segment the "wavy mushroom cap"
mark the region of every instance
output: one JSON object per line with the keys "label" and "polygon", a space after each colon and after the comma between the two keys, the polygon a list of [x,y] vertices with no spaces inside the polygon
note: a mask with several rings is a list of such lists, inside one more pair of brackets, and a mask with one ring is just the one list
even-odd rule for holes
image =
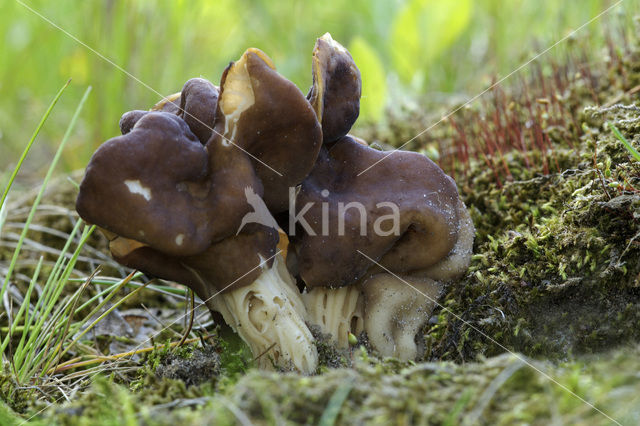
{"label": "wavy mushroom cap", "polygon": [[165,112],[177,115],[179,115],[180,111],[181,93],[177,92],[164,98],[153,106],[150,110],[134,110],[126,112],[122,115],[119,123],[119,127],[123,135],[129,133],[140,119],[151,112]]}
{"label": "wavy mushroom cap", "polygon": [[127,112],[123,114],[119,122],[119,127],[121,131],[122,135],[124,135],[128,133],[132,130],[135,125],[141,118],[149,113],[149,111],[143,110],[133,110]]}
{"label": "wavy mushroom cap", "polygon": [[174,114],[178,116],[180,111],[181,97],[181,92],[177,92],[166,97],[161,100],[152,107],[150,111],[166,112]]}
{"label": "wavy mushroom cap", "polygon": [[252,211],[245,196],[245,187],[251,187],[257,195],[262,195],[262,188],[246,155],[239,151],[203,146],[182,119],[174,114],[162,112],[149,112],[137,121],[129,133],[109,140],[98,148],[87,167],[76,203],[76,209],[82,218],[120,236],[138,241],[168,255],[177,256],[195,255],[205,250],[214,242],[235,234],[245,213]]}
{"label": "wavy mushroom cap", "polygon": [[306,177],[313,167],[322,142],[322,130],[313,110],[300,90],[292,83],[277,72],[270,58],[259,49],[248,49],[238,61],[231,63],[222,76],[221,89],[216,120],[215,133],[211,141],[225,146],[236,145],[233,149],[241,148],[250,154],[256,172],[264,187],[264,201],[274,215],[288,209],[289,188],[297,185]]}
{"label": "wavy mushroom cap", "polygon": [[110,251],[116,261],[128,267],[133,268],[163,279],[178,282],[191,288],[204,302],[218,292],[228,292],[248,285],[255,281],[262,272],[260,264],[266,260],[265,268],[271,267],[278,243],[278,234],[276,230],[252,223],[241,233],[218,241],[202,252],[191,256],[171,256],[139,242],[116,236],[110,242]]}
{"label": "wavy mushroom cap", "polygon": [[291,263],[297,263],[297,271],[307,286],[339,287],[351,284],[365,277],[372,264],[361,252],[397,273],[409,273],[422,270],[438,263],[450,253],[458,238],[458,214],[459,200],[455,183],[434,163],[422,154],[398,150],[359,177],[357,173],[389,154],[361,144],[348,136],[341,139],[328,149],[322,150],[315,168],[302,185],[296,201],[296,213],[300,219],[294,236],[290,237],[294,259]]}
{"label": "wavy mushroom cap", "polygon": [[314,48],[312,64],[313,84],[307,97],[314,109],[319,120],[322,124],[323,138],[323,143],[331,143],[346,135],[357,119],[359,114],[361,91],[361,79],[360,72],[348,51],[340,44],[331,38],[331,34],[327,33],[318,39]]}
{"label": "wavy mushroom cap", "polygon": [[180,103],[180,108],[177,114],[182,117],[192,131],[198,138],[205,145],[212,135],[219,94],[219,89],[206,79],[200,78],[193,78],[186,82],[181,92]]}
{"label": "wavy mushroom cap", "polygon": [[206,79],[200,78],[194,78],[187,81],[184,85],[182,91],[171,95],[154,105],[150,111],[135,110],[124,113],[120,120],[119,125],[123,135],[129,132],[142,117],[153,111],[171,113],[183,118],[194,135],[205,145],[212,133],[218,101],[219,89]]}

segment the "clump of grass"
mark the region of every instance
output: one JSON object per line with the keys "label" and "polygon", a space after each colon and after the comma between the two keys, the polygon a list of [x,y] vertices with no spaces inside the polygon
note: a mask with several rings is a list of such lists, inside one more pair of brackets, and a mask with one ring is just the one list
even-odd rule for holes
{"label": "clump of grass", "polygon": [[[11,309],[7,310],[7,326],[3,331],[0,343],[0,353],[2,357],[0,372],[4,373],[8,370],[14,374],[14,379],[18,389],[29,381],[39,381],[47,366],[57,354],[51,355],[51,349],[59,342],[61,335],[67,332],[63,324],[58,324],[50,319],[62,288],[74,261],[73,257],[69,262],[65,262],[65,255],[59,257],[53,272],[49,277],[34,307],[31,299],[35,286],[38,281],[43,259],[40,259],[15,317]],[[63,148],[89,93],[88,89],[74,115],[59,149],[54,158],[42,186],[28,216],[10,262],[6,270],[0,293],[0,300],[4,301],[15,268],[30,224]],[[44,123],[67,86],[69,81],[55,97],[26,147],[3,192],[0,208],[4,209],[7,197],[20,168],[33,144]],[[10,345],[16,335],[20,336],[18,345],[15,349]],[[15,389],[6,397],[9,401],[13,400]],[[86,227],[82,234],[85,238],[91,231]],[[74,238],[70,238],[64,252],[66,253]],[[75,235],[82,225],[79,221],[73,234]],[[64,307],[58,314],[68,311],[68,307]]]}
{"label": "clump of grass", "polygon": [[[66,397],[87,377],[103,370],[98,362],[97,367],[85,369],[85,356],[100,358],[100,354],[91,347],[81,343],[83,338],[104,318],[146,286],[130,282],[142,275],[134,272],[121,280],[100,280],[101,287],[91,296],[86,291],[100,269],[83,278],[78,278],[75,268],[82,250],[96,228],[77,220],[51,268],[44,272],[44,255],[40,255],[26,288],[17,284],[15,273],[20,263],[24,245],[45,192],[91,90],[89,87],[81,99],[56,152],[38,192],[33,201],[8,265],[4,268],[0,299],[7,309],[3,314],[2,322],[6,324],[0,328],[0,372],[3,376],[2,398],[14,408],[25,410],[25,402],[37,395],[38,399],[55,400]],[[3,192],[1,210],[6,213],[5,207],[12,186],[25,159],[51,111],[68,85],[68,82],[57,94],[26,147]],[[133,285],[135,289],[125,296],[114,300],[115,296],[127,285]],[[60,371],[75,369],[74,373],[61,376]],[[125,357],[110,359],[111,362]],[[76,356],[68,360],[71,353]]]}
{"label": "clump of grass", "polygon": [[618,139],[625,147],[629,152],[636,160],[636,161],[640,161],[640,152],[637,151],[631,144],[620,132],[617,128],[616,126],[611,123],[608,123],[609,126],[614,133],[615,135]]}
{"label": "clump of grass", "polygon": [[[46,388],[48,383],[47,376],[48,369],[57,363],[68,349],[68,338],[82,326],[83,322],[74,322],[74,316],[78,309],[84,308],[78,302],[86,283],[68,296],[62,297],[62,292],[66,285],[83,246],[95,228],[78,221],[47,278],[41,276],[43,257],[41,256],[16,312],[12,308],[14,297],[7,297],[17,263],[30,226],[48,184],[90,92],[90,87],[81,99],[49,168],[39,191],[32,205],[9,264],[4,273],[3,282],[0,292],[0,299],[10,307],[6,312],[7,318],[7,326],[2,328],[0,343],[0,354],[2,354],[1,372],[12,374],[16,384],[15,392],[26,386],[32,389],[38,388]],[[21,166],[46,120],[68,83],[57,94],[26,147],[4,190],[1,202],[4,208],[8,194]],[[19,292],[17,287],[12,287],[14,295]],[[12,401],[12,395],[8,395],[8,399]]]}

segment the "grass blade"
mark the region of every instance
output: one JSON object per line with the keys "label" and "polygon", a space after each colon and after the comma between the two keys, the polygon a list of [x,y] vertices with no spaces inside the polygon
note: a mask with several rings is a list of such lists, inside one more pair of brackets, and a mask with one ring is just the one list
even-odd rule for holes
{"label": "grass blade", "polygon": [[9,191],[16,177],[34,142],[41,129],[64,91],[69,85],[72,79],[69,79],[63,87],[58,92],[49,106],[35,130],[29,142],[25,148],[16,166],[13,171],[5,188],[1,199],[0,200],[0,207],[3,206]]}
{"label": "grass blade", "polygon": [[[60,89],[49,106],[33,134],[11,175],[0,200],[0,216],[6,213],[5,204],[7,196],[18,173],[36,138],[53,109],[64,91],[69,85],[71,80],[68,80],[64,86]],[[13,268],[10,266],[5,279],[0,290],[0,300],[3,300],[4,294]],[[19,247],[16,247],[16,252],[13,253],[15,258],[19,251]],[[2,367],[0,364],[0,371],[2,371]],[[0,353],[4,353],[2,349]]]}
{"label": "grass blade", "polygon": [[[87,333],[97,324],[119,306],[134,295],[144,288],[145,286],[137,288],[130,293],[120,299],[110,307],[106,310],[78,334],[73,340],[60,354],[60,358],[64,355]],[[123,280],[118,289],[122,288],[128,282],[132,279],[136,271],[134,271],[127,277]],[[106,300],[100,305],[104,305],[108,299],[104,299]],[[114,291],[110,296],[114,295],[116,293]]]}
{"label": "grass blade", "polygon": [[[85,92],[67,128],[59,147],[58,148],[45,177],[40,190],[37,195],[25,224],[10,264],[0,292],[0,299],[1,301],[14,269],[30,224],[34,217],[38,206],[43,196],[48,183],[51,178],[61,156],[63,150],[75,126],[78,117],[91,90],[90,86]],[[12,182],[10,180],[9,187]],[[8,188],[5,192],[7,194]]]}
{"label": "grass blade", "polygon": [[[16,331],[16,328],[22,319],[23,314],[25,317],[24,322],[25,326],[30,320],[29,311],[31,300],[31,295],[39,276],[43,261],[43,257],[40,257],[38,264],[19,310],[15,318],[10,323],[8,332],[2,344],[2,347],[6,347]],[[20,352],[21,348],[19,347],[14,353],[12,357],[12,362],[14,371],[19,370],[20,366],[19,362],[20,358]],[[21,341],[24,339],[25,335],[24,328]]]}
{"label": "grass blade", "polygon": [[616,126],[611,123],[608,123],[609,127],[610,127],[614,134],[618,139],[626,148],[633,157],[638,161],[640,161],[640,154],[621,133],[617,128]]}
{"label": "grass blade", "polygon": [[[14,270],[30,225],[36,213],[37,209],[46,189],[48,183],[51,178],[68,140],[74,128],[80,114],[91,90],[91,87],[88,87],[78,105],[67,128],[60,144],[52,160],[43,182],[34,202],[26,221],[15,249],[0,292],[0,301],[4,296],[5,292]],[[0,354],[4,355],[6,347],[4,341],[0,349]],[[4,368],[0,364],[0,372]],[[8,189],[6,189],[4,194],[8,193]],[[10,186],[12,181],[10,180],[8,187]]]}
{"label": "grass blade", "polygon": [[321,426],[331,426],[335,424],[343,404],[354,386],[351,382],[347,382],[338,386],[331,397],[318,423]]}

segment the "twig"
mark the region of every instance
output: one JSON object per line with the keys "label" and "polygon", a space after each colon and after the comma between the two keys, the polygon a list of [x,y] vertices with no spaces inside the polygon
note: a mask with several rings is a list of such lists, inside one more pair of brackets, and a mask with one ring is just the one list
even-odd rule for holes
{"label": "twig", "polygon": [[275,342],[272,344],[262,352],[254,358],[254,361],[258,360],[260,358],[267,353],[273,348],[275,347],[277,343]]}
{"label": "twig", "polygon": [[191,289],[190,292],[190,296],[191,294],[190,303],[190,316],[188,326],[183,335],[182,338],[179,343],[178,346],[182,346],[185,342],[192,329],[194,321],[195,311],[195,298],[194,293]]}

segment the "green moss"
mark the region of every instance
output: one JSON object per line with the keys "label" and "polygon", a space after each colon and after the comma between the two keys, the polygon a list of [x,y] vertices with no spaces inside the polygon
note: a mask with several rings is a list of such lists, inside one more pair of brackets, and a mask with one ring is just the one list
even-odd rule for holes
{"label": "green moss", "polygon": [[[46,419],[61,424],[124,424],[128,422],[143,422],[153,424],[175,424],[179,422],[229,424],[246,421],[262,424],[316,424],[327,410],[338,410],[337,424],[458,424],[462,422],[473,424],[546,424],[552,421],[561,423],[610,424],[608,418],[576,397],[578,396],[624,424],[631,422],[640,415],[639,393],[640,387],[635,376],[640,366],[640,348],[636,347],[609,353],[599,358],[587,358],[561,365],[533,361],[506,355],[461,365],[449,362],[412,364],[389,361],[381,362],[358,351],[351,369],[332,369],[319,376],[307,377],[292,373],[273,373],[252,369],[234,385],[217,390],[208,385],[185,388],[175,382],[165,380],[152,385],[144,392],[128,393],[125,387],[100,379],[75,402],[48,413]],[[147,395],[166,391],[172,389],[165,399],[152,399]],[[346,398],[335,399],[336,392],[348,392]]]}
{"label": "green moss", "polygon": [[[483,175],[479,174],[475,179],[474,191],[464,195],[477,229],[473,260],[467,276],[460,282],[451,285],[442,303],[449,309],[442,312],[439,323],[429,330],[428,341],[432,348],[431,358],[471,359],[479,353],[491,355],[505,351],[500,345],[532,355],[565,357],[567,352],[596,351],[639,337],[640,323],[640,294],[637,281],[640,265],[639,247],[631,243],[640,230],[640,224],[634,218],[640,214],[640,194],[624,194],[611,199],[598,181],[596,173],[588,163],[581,163],[567,171],[520,181],[508,182],[500,189],[493,185],[483,185]],[[476,329],[480,330],[494,341],[479,333]]]}
{"label": "green moss", "polygon": [[34,389],[27,387],[20,386],[11,374],[7,372],[5,373],[0,373],[0,402],[3,403],[5,407],[19,413],[25,412],[35,397],[34,393],[35,393]]}
{"label": "green moss", "polygon": [[16,416],[8,405],[1,401],[0,402],[0,424],[8,426],[12,426],[19,425],[23,420]]}
{"label": "green moss", "polygon": [[[501,112],[523,124],[533,120],[555,136],[545,155],[535,150],[525,154],[514,148],[486,158],[471,158],[463,174],[459,164],[455,169],[460,192],[471,213],[477,231],[472,262],[468,273],[460,282],[451,284],[440,302],[448,309],[437,309],[438,321],[426,331],[427,359],[471,360],[480,355],[496,355],[508,349],[539,357],[565,359],[575,354],[601,351],[625,342],[639,340],[640,334],[640,166],[604,125],[607,120],[615,123],[632,143],[640,142],[640,109],[632,104],[627,106],[614,104],[629,98],[629,81],[619,81],[620,74],[609,73],[612,62],[593,66],[589,84],[582,78],[574,81],[563,91],[564,101],[557,108],[554,128],[550,130],[544,114],[533,114],[525,109]],[[494,111],[490,100],[482,109],[472,108],[459,117],[457,125],[472,131],[479,123],[479,114],[491,117]],[[624,63],[623,75],[630,75],[637,66],[638,55],[633,51]],[[524,87],[529,93],[514,92],[513,100],[538,97],[539,86]],[[595,98],[590,93],[595,86],[598,102],[614,107],[592,107]],[[557,170],[545,173],[544,157]],[[442,131],[441,136],[453,141],[451,132]],[[509,169],[501,168],[503,158]],[[494,131],[499,125],[489,124]]]}

